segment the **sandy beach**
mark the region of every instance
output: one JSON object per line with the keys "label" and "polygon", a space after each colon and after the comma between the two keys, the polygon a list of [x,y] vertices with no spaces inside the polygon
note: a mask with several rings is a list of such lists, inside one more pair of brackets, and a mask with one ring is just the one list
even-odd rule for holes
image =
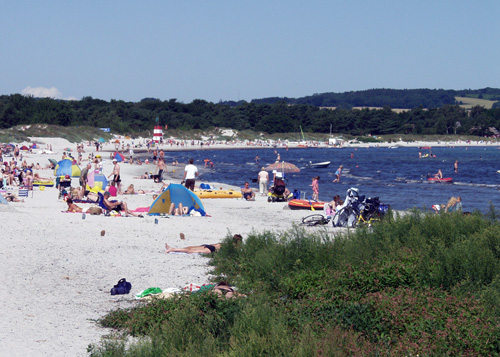
{"label": "sandy beach", "polygon": [[[24,201],[0,206],[3,230],[0,265],[5,279],[1,294],[4,305],[0,328],[0,339],[2,343],[2,354],[13,356],[40,355],[63,356],[85,355],[88,344],[97,342],[110,331],[99,327],[94,321],[113,309],[132,306],[135,301],[134,294],[149,287],[182,288],[192,283],[203,284],[209,281],[207,259],[197,254],[165,254],[164,242],[174,247],[220,242],[226,235],[242,234],[244,238],[252,231],[272,230],[279,231],[291,229],[308,212],[287,210],[285,203],[268,203],[266,198],[258,195],[254,203],[239,199],[208,199],[203,201],[208,217],[160,217],[155,225],[155,217],[111,217],[86,215],[85,220],[79,213],[65,213],[66,203],[58,197],[57,188],[47,188],[42,191],[36,188]],[[132,179],[147,171],[154,171],[154,165],[132,165],[121,163],[123,185],[135,184],[136,189],[159,190],[160,186],[152,180]],[[39,163],[45,166],[50,158],[60,160],[64,147],[76,147],[62,139],[36,138],[42,147],[48,143],[52,144],[53,154],[28,153],[23,156],[28,163]],[[151,194],[118,196],[132,208],[149,206],[154,201]],[[123,277],[132,283],[132,294],[111,296],[110,290]],[[112,161],[105,157],[103,171],[108,176],[112,170]],[[41,177],[52,176],[53,170],[43,169],[38,171]],[[96,148],[85,146],[86,156]],[[78,185],[78,179],[73,177],[73,186]],[[180,232],[185,234],[185,240],[180,240]],[[165,182],[181,183],[167,179]]]}
{"label": "sandy beach", "polygon": [[[245,238],[252,232],[289,230],[311,211],[290,211],[285,203],[268,203],[266,198],[257,194],[256,201],[250,202],[240,199],[203,199],[208,217],[160,217],[155,225],[155,217],[111,217],[86,215],[85,220],[79,213],[65,213],[66,203],[58,197],[57,188],[35,189],[23,202],[0,205],[3,232],[1,238],[0,264],[5,284],[0,293],[4,303],[3,314],[0,324],[0,336],[3,354],[11,356],[41,355],[62,356],[85,355],[87,346],[111,331],[99,327],[95,321],[113,309],[132,306],[135,302],[134,294],[149,287],[182,288],[192,283],[200,285],[209,281],[207,259],[197,254],[165,254],[165,241],[172,247],[216,243],[228,235],[239,233]],[[76,145],[59,138],[32,138],[41,148],[23,155],[27,162],[46,166],[49,159],[60,160],[65,147],[74,149]],[[155,171],[155,165],[133,165],[121,163],[121,171],[124,188],[133,183],[135,188],[159,192],[161,185],[150,180],[135,178],[147,171]],[[120,195],[130,208],[149,207],[153,201],[152,194],[137,195]],[[132,294],[111,296],[110,290],[123,277],[132,283]],[[114,150],[113,144],[105,144],[103,155],[103,171],[106,176],[112,172],[112,163],[108,155]],[[184,168],[168,166],[167,182],[179,183]],[[411,146],[481,145],[481,142],[465,143],[416,142]],[[43,177],[53,177],[53,171],[48,169],[35,170]],[[213,145],[209,148],[250,147],[242,142],[241,145]],[[90,153],[96,154],[94,146],[85,146],[84,158]],[[329,225],[327,229],[333,234],[339,234],[343,230]],[[240,188],[208,182],[219,189]],[[179,150],[199,149],[198,145],[189,144]],[[42,153],[47,145],[52,145],[52,153]],[[164,145],[164,149],[168,151],[178,149]],[[73,177],[73,186],[78,185],[78,179]],[[181,232],[186,236],[185,240],[180,239]],[[3,161],[10,161],[10,157],[5,157]]]}

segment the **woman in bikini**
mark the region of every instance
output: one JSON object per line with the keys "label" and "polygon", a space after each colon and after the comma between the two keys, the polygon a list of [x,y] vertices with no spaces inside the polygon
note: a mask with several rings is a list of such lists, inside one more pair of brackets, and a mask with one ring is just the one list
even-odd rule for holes
{"label": "woman in bikini", "polygon": [[[166,253],[174,252],[187,253],[194,253],[209,254],[219,250],[221,247],[221,243],[209,244],[205,244],[198,246],[190,246],[183,248],[175,248],[171,247],[166,243],[165,245]],[[238,245],[242,240],[242,236],[236,233],[233,237],[233,244]]]}
{"label": "woman in bikini", "polygon": [[73,203],[73,200],[70,198],[69,197],[66,201],[66,202],[68,206],[68,212],[81,213],[87,213],[82,208]]}

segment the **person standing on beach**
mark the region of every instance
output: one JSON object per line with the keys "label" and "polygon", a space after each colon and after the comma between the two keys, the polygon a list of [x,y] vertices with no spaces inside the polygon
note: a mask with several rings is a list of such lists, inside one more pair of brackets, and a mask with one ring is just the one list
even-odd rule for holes
{"label": "person standing on beach", "polygon": [[319,181],[320,177],[318,176],[317,176],[312,179],[312,184],[309,186],[312,186],[313,193],[312,197],[314,201],[315,200],[318,201],[319,197]]}
{"label": "person standing on beach", "polygon": [[340,182],[341,175],[343,167],[341,164],[335,173],[336,177],[336,179],[331,182],[335,182],[333,183],[337,182]]}
{"label": "person standing on beach", "polygon": [[165,171],[166,173],[166,165],[163,159],[159,158],[155,173],[156,174],[157,172],[157,178],[156,176],[155,182],[159,183],[162,182],[163,174]]}
{"label": "person standing on beach", "polygon": [[121,184],[120,171],[120,167],[117,161],[117,159],[113,159],[113,161],[112,161],[114,165],[113,171],[108,177],[108,178],[113,175],[113,180],[116,184],[118,189],[118,193],[121,194]]}
{"label": "person standing on beach", "polygon": [[88,173],[92,166],[89,162],[81,172],[80,179],[79,178],[80,184],[80,185],[85,191],[86,186]]}
{"label": "person standing on beach", "polygon": [[267,171],[265,171],[265,167],[262,167],[260,172],[258,174],[259,191],[261,195],[261,196],[265,196],[268,188],[269,179],[269,175]]}
{"label": "person standing on beach", "polygon": [[454,164],[454,169],[455,173],[458,173],[458,160],[456,160]]}
{"label": "person standing on beach", "polygon": [[190,158],[188,166],[186,165],[183,178],[182,183],[185,183],[185,187],[191,190],[192,191],[194,191],[195,184],[195,180],[199,173],[197,167],[193,164],[195,160],[191,159]]}

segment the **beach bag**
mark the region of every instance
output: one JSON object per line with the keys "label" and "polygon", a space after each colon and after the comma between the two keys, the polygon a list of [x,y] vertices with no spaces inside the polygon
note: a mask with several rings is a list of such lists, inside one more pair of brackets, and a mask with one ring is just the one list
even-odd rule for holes
{"label": "beach bag", "polygon": [[123,278],[119,280],[119,282],[110,290],[111,295],[126,294],[128,294],[130,291],[132,286],[130,282],[127,282],[125,278]]}
{"label": "beach bag", "polygon": [[102,208],[100,207],[94,206],[89,208],[88,213],[92,215],[98,215],[102,214]]}

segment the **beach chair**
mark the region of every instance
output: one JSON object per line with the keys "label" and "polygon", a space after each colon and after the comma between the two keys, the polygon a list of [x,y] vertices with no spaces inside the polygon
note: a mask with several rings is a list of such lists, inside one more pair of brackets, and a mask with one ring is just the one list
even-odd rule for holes
{"label": "beach chair", "polygon": [[[19,197],[23,197],[27,198],[29,195],[30,190],[29,189],[24,187],[22,189],[21,186],[18,190],[18,195]],[[33,199],[33,190],[31,190],[31,196]]]}

